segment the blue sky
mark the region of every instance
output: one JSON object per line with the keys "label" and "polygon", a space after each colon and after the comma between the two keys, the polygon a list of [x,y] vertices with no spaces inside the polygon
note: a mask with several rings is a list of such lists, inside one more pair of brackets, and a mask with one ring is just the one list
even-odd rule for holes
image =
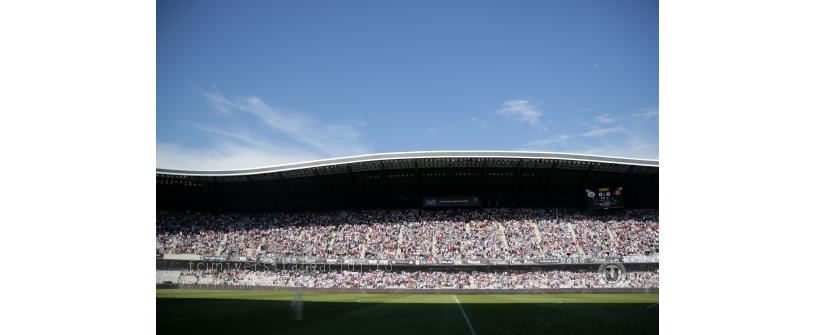
{"label": "blue sky", "polygon": [[658,159],[658,1],[344,1],[157,1],[157,165],[162,168],[215,169],[255,167],[334,157],[380,152],[442,150],[512,150],[569,152]]}

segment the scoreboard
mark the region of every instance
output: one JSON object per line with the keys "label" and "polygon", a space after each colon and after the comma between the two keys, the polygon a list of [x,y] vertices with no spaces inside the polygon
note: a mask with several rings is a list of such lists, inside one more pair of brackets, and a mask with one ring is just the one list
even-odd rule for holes
{"label": "scoreboard", "polygon": [[586,194],[590,207],[594,209],[624,208],[624,195],[622,187],[598,187],[600,188],[586,189]]}

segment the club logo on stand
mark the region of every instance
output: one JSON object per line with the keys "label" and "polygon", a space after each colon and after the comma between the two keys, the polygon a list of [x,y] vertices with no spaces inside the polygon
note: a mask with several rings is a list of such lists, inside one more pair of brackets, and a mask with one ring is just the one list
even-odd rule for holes
{"label": "club logo on stand", "polygon": [[603,263],[599,269],[599,273],[604,282],[611,285],[620,283],[624,280],[626,276],[626,272],[624,267],[622,263]]}

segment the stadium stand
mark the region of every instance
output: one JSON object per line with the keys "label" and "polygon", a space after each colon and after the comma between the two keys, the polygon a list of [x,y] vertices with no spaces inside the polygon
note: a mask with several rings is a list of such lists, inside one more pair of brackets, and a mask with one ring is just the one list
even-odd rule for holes
{"label": "stadium stand", "polygon": [[527,289],[550,288],[607,288],[611,287],[630,288],[658,288],[659,271],[633,271],[626,274],[628,280],[615,284],[605,283],[595,271],[567,271],[561,270],[539,271],[496,271],[490,272],[474,271],[470,272],[460,271],[389,271],[382,270],[362,271],[317,271],[295,270],[258,271],[224,270],[220,271],[206,270],[204,271],[185,271],[180,277],[180,283],[191,287],[207,285],[223,285],[249,287],[297,287],[320,288],[354,288],[377,289],[401,288],[414,289]]}
{"label": "stadium stand", "polygon": [[430,258],[451,260],[472,259],[497,259],[564,258],[576,255],[599,257],[636,256],[658,254],[659,225],[656,211],[625,210],[603,215],[589,215],[579,212],[559,210],[499,209],[468,209],[435,211],[411,210],[387,211],[341,211],[322,214],[219,214],[197,213],[163,214],[157,217],[157,252],[161,254],[195,254],[199,255],[240,257],[245,260],[256,260],[263,256],[301,256],[348,259],[402,259],[425,260]]}
{"label": "stadium stand", "polygon": [[156,283],[178,283],[182,270],[156,270]]}
{"label": "stadium stand", "polygon": [[[464,151],[371,154],[255,169],[224,171],[191,171],[156,169],[157,204],[156,235],[157,284],[171,284],[183,287],[315,288],[402,289],[581,289],[585,288],[658,289],[659,274],[658,161],[556,153]],[[608,262],[624,264],[629,269],[624,282],[609,284],[597,271]],[[216,269],[187,267],[192,264],[269,265],[274,269]],[[292,269],[278,265],[352,265],[352,269]]]}

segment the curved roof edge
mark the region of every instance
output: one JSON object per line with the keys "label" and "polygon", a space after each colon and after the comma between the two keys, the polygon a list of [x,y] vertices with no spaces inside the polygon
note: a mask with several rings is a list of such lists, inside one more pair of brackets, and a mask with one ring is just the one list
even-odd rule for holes
{"label": "curved roof edge", "polygon": [[279,172],[334,165],[375,161],[405,159],[442,158],[510,158],[533,159],[549,159],[579,161],[655,167],[659,166],[658,160],[653,160],[606,156],[599,156],[583,154],[543,152],[505,151],[420,151],[414,152],[379,153],[326,159],[256,168],[229,170],[182,170],[157,168],[155,173],[169,175],[210,176],[231,176],[248,175]]}

